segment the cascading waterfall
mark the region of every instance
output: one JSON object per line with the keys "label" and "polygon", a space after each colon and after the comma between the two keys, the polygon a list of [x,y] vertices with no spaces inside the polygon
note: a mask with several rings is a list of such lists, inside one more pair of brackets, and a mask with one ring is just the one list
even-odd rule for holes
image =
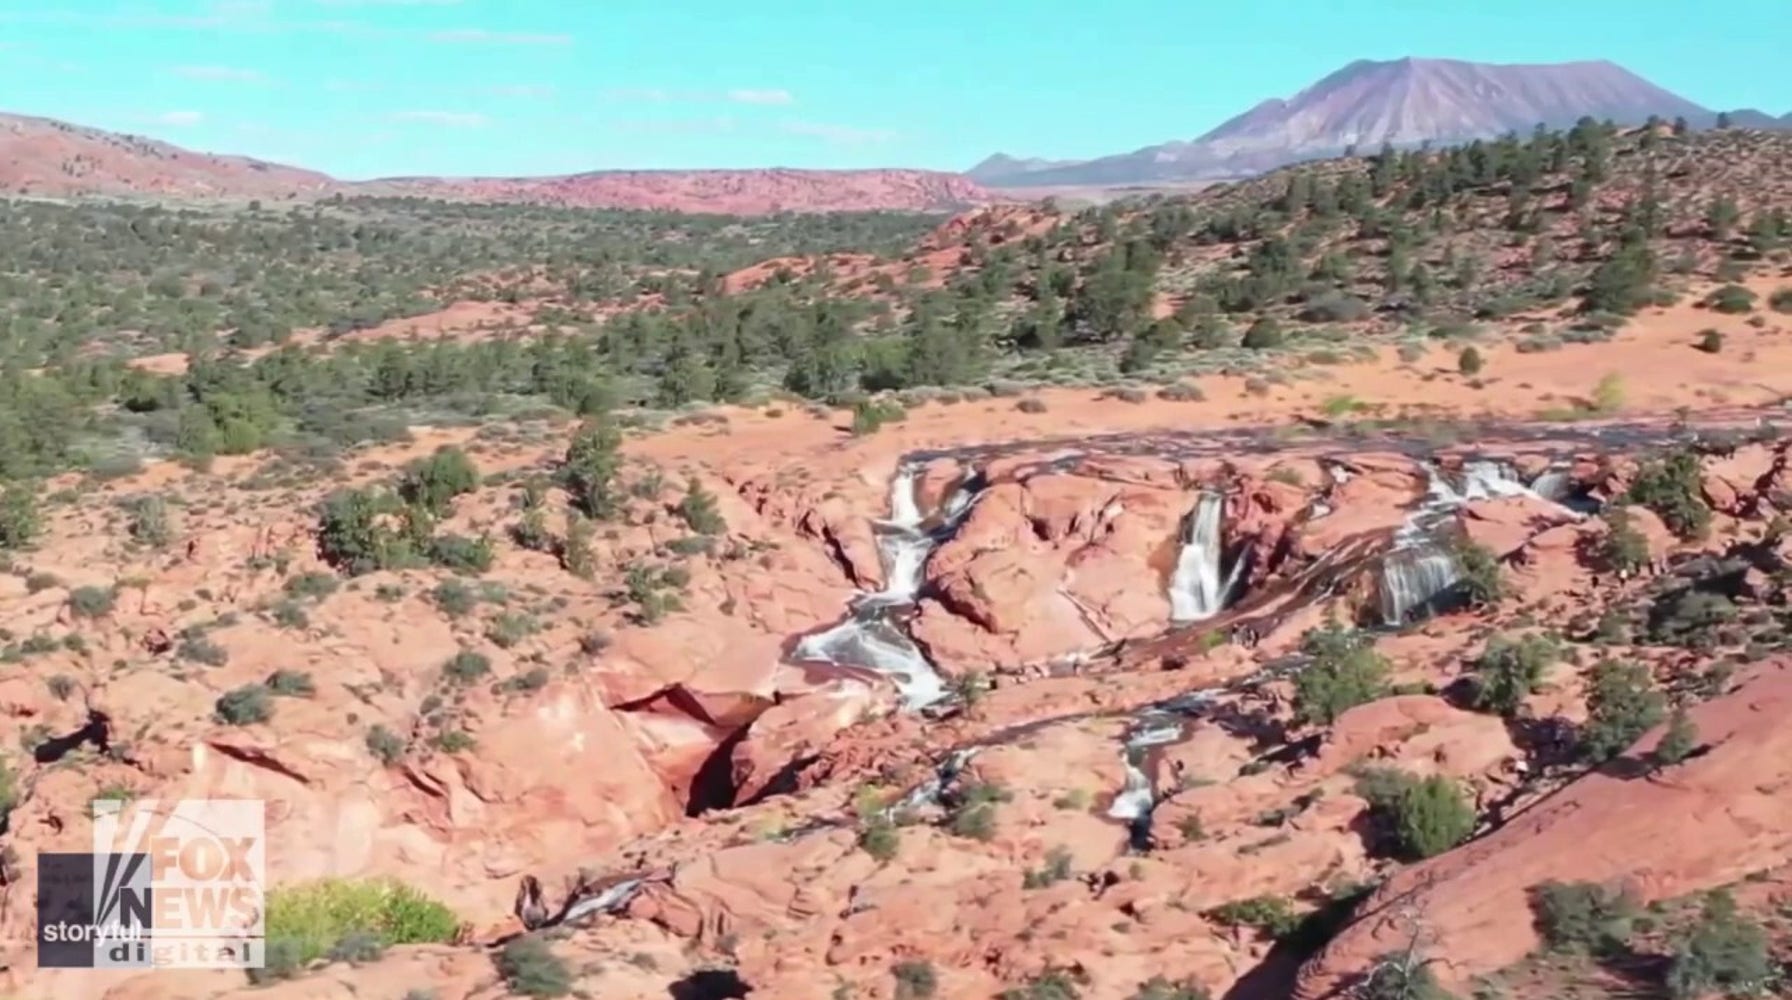
{"label": "cascading waterfall", "polygon": [[1203,492],[1194,510],[1185,522],[1184,541],[1169,586],[1173,622],[1200,621],[1214,616],[1223,610],[1236,585],[1244,563],[1244,559],[1235,559],[1229,574],[1223,570],[1223,522],[1224,498],[1219,492]]}
{"label": "cascading waterfall", "polygon": [[1390,552],[1383,560],[1380,578],[1380,602],[1383,621],[1393,626],[1407,623],[1415,612],[1432,608],[1460,582],[1461,575],[1455,555],[1434,543],[1426,542]]}
{"label": "cascading waterfall", "polygon": [[1208,709],[1218,689],[1203,689],[1184,694],[1152,706],[1141,712],[1123,740],[1121,757],[1126,777],[1122,788],[1116,795],[1107,812],[1108,817],[1128,822],[1132,847],[1142,850],[1150,846],[1151,817],[1159,801],[1159,795],[1150,776],[1145,769],[1145,757],[1150,748],[1174,742],[1184,737],[1188,720]]}
{"label": "cascading waterfall", "polygon": [[948,694],[945,682],[895,618],[898,611],[913,604],[923,585],[926,561],[932,550],[953,532],[969,512],[982,483],[979,475],[968,476],[945,502],[936,523],[929,529],[917,503],[918,469],[905,464],[891,483],[891,517],[875,523],[886,580],[881,591],[857,598],[847,619],[831,628],[803,638],[792,653],[795,659],[869,668],[890,677],[902,695],[907,708],[918,709],[942,700]]}

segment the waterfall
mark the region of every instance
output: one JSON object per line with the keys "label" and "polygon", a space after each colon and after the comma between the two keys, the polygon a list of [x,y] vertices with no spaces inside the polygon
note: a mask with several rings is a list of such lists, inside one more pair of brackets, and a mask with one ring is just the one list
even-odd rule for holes
{"label": "waterfall", "polygon": [[1123,738],[1121,758],[1125,771],[1124,785],[1116,795],[1107,812],[1107,817],[1128,822],[1133,847],[1140,850],[1149,849],[1152,815],[1159,801],[1159,794],[1144,766],[1144,756],[1151,747],[1172,743],[1185,737],[1187,722],[1209,710],[1218,688],[1207,688],[1185,693],[1147,707],[1135,717],[1135,723]]}
{"label": "waterfall", "polygon": [[1455,557],[1447,550],[1434,544],[1424,544],[1390,552],[1383,562],[1380,583],[1381,614],[1385,623],[1396,626],[1406,623],[1415,612],[1432,608],[1457,585],[1461,578]]}
{"label": "waterfall", "polygon": [[942,700],[948,693],[945,681],[896,620],[901,609],[912,606],[924,584],[926,562],[932,550],[955,530],[968,514],[983,483],[980,473],[969,474],[948,498],[931,528],[921,513],[917,495],[919,476],[917,467],[904,464],[891,482],[890,516],[874,523],[886,581],[880,592],[861,595],[852,606],[850,616],[832,628],[805,637],[794,647],[793,659],[867,668],[888,676],[898,688],[908,709],[918,709]]}
{"label": "waterfall", "polygon": [[1230,573],[1223,574],[1223,521],[1224,499],[1218,492],[1203,492],[1194,510],[1185,521],[1183,544],[1169,585],[1169,596],[1172,607],[1172,622],[1187,622],[1208,619],[1223,610],[1237,582],[1244,560],[1235,560]]}

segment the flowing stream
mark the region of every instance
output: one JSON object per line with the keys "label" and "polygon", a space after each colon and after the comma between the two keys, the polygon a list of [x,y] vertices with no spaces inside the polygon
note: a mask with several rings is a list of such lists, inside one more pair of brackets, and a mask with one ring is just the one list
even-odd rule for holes
{"label": "flowing stream", "polygon": [[951,536],[969,512],[983,485],[982,476],[972,473],[956,487],[932,522],[921,514],[916,494],[920,470],[905,464],[892,481],[889,518],[874,523],[886,578],[881,591],[856,597],[845,620],[826,630],[802,638],[791,655],[796,660],[867,668],[888,676],[899,690],[908,709],[918,709],[946,698],[948,691],[944,679],[909,636],[903,623],[903,611],[912,607],[924,584],[927,557],[938,544]]}

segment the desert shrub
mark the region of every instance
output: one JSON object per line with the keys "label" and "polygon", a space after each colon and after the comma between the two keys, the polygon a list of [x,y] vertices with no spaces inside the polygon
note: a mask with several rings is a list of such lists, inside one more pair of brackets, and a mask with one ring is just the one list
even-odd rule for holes
{"label": "desert shrub", "polygon": [[1714,329],[1706,329],[1701,335],[1697,345],[1698,349],[1708,354],[1717,354],[1721,352],[1724,344],[1724,339],[1722,333]]}
{"label": "desert shrub", "polygon": [[330,948],[327,956],[330,961],[359,965],[377,961],[385,952],[385,946],[378,936],[366,930],[354,930],[347,933]]}
{"label": "desert shrub", "polygon": [[387,494],[365,489],[335,492],[324,501],[319,513],[318,545],[321,557],[333,567],[351,574],[359,574],[392,567],[402,562],[408,551],[402,539],[395,534],[384,521],[397,511],[393,498]]}
{"label": "desert shrub", "polygon": [[452,500],[477,488],[480,481],[478,470],[468,456],[459,447],[444,445],[429,457],[412,463],[400,479],[400,493],[407,503],[416,504],[438,517],[448,514]]}
{"label": "desert shrub", "polygon": [[288,595],[298,598],[319,600],[333,593],[338,587],[338,580],[330,574],[313,572],[299,575],[286,580],[283,589]]}
{"label": "desert shrub", "polygon": [[1691,1000],[1717,993],[1733,996],[1752,996],[1761,994],[1775,977],[1776,969],[1766,932],[1760,925],[1740,915],[1729,893],[1719,890],[1707,898],[1698,921],[1677,944],[1667,978],[1668,993],[1677,1000]]}
{"label": "desert shrub", "polygon": [[1650,638],[1654,641],[1697,648],[1708,648],[1717,645],[1716,630],[1737,618],[1738,609],[1731,599],[1720,593],[1689,588],[1664,595],[1651,606],[1648,623]]}
{"label": "desert shrub", "polygon": [[1583,758],[1593,763],[1608,761],[1626,750],[1649,729],[1661,721],[1665,711],[1664,697],[1655,688],[1647,668],[1639,664],[1607,659],[1596,664],[1592,673],[1592,686],[1588,698],[1589,717],[1580,734],[1579,751]]}
{"label": "desert shrub", "polygon": [[14,483],[0,489],[0,549],[19,549],[30,543],[41,530],[41,520],[34,490],[28,484]]}
{"label": "desert shrub", "polygon": [[445,533],[430,540],[428,548],[428,559],[434,564],[462,574],[477,575],[489,570],[493,562],[494,552],[490,539],[484,536],[472,538],[451,533]]}
{"label": "desert shrub", "polygon": [[851,431],[854,435],[866,435],[874,433],[887,423],[901,421],[906,417],[906,413],[896,401],[862,400],[853,405]]}
{"label": "desert shrub", "polygon": [[229,651],[202,634],[188,634],[182,641],[176,652],[176,656],[180,659],[215,667],[223,666],[229,662]]}
{"label": "desert shrub", "polygon": [[325,880],[268,890],[266,899],[265,930],[267,940],[289,942],[301,967],[327,955],[353,936],[361,947],[452,942],[457,932],[459,921],[447,907],[398,882],[381,880]]}
{"label": "desert shrub", "polygon": [[1649,563],[1650,553],[1647,539],[1636,527],[1627,505],[1618,504],[1609,509],[1604,516],[1608,530],[1598,543],[1597,556],[1606,567],[1614,571],[1637,572]]}
{"label": "desert shrub", "polygon": [[1757,297],[1753,292],[1739,285],[1731,284],[1718,288],[1706,298],[1705,305],[1717,312],[1731,314],[1744,314],[1753,311]]}
{"label": "desert shrub", "polygon": [[896,983],[894,995],[898,1000],[922,1000],[935,996],[938,988],[938,978],[934,966],[929,962],[922,960],[905,960],[892,966],[891,973]]}
{"label": "desert shrub", "polygon": [[1387,691],[1388,662],[1374,650],[1371,638],[1362,632],[1329,622],[1325,627],[1309,631],[1302,639],[1302,650],[1311,657],[1311,662],[1296,676],[1294,704],[1297,720],[1308,724],[1329,724],[1346,709],[1381,698]]}
{"label": "desert shrub", "polygon": [[572,973],[565,963],[553,953],[546,940],[536,935],[526,935],[511,939],[499,952],[495,961],[499,973],[513,994],[537,998],[556,998],[569,994],[572,989]]}
{"label": "desert shrub", "polygon": [[1256,350],[1271,349],[1282,346],[1285,342],[1285,334],[1275,319],[1266,316],[1258,319],[1247,329],[1241,344],[1244,348]]}
{"label": "desert shrub", "polygon": [[1001,785],[986,782],[964,784],[955,791],[947,823],[949,831],[957,836],[986,841],[994,836],[996,804],[1011,800],[1011,793]]}
{"label": "desert shrub", "polygon": [[1340,292],[1328,291],[1313,299],[1302,312],[1301,318],[1306,321],[1319,323],[1334,322],[1358,322],[1367,318],[1371,311],[1368,305],[1356,297]]}
{"label": "desert shrub", "polygon": [[1171,981],[1162,976],[1155,976],[1141,985],[1127,1000],[1210,1000],[1211,995],[1208,990],[1193,979]]}
{"label": "desert shrub", "polygon": [[368,730],[365,739],[366,746],[371,754],[383,764],[389,766],[395,763],[403,757],[406,747],[405,741],[383,725],[377,724]]}
{"label": "desert shrub", "polygon": [[1622,377],[1615,373],[1607,373],[1594,387],[1592,398],[1592,407],[1596,413],[1612,413],[1622,408],[1627,397]]}
{"label": "desert shrub", "polygon": [[269,688],[262,684],[250,684],[233,689],[219,698],[215,705],[215,714],[219,721],[232,725],[241,726],[265,722],[271,717],[272,707]]}
{"label": "desert shrub", "polygon": [[471,612],[478,603],[479,597],[473,588],[456,578],[440,581],[432,590],[430,596],[433,603],[446,615],[457,618]]}
{"label": "desert shrub", "polygon": [[1463,349],[1458,356],[1458,372],[1467,377],[1472,377],[1479,374],[1484,369],[1484,360],[1479,351],[1472,345]]}
{"label": "desert shrub", "polygon": [[1246,899],[1229,902],[1213,909],[1206,916],[1223,926],[1249,928],[1260,932],[1271,938],[1278,939],[1292,932],[1302,922],[1285,896],[1261,895]]}
{"label": "desert shrub", "polygon": [[1442,988],[1426,961],[1414,954],[1393,954],[1382,957],[1373,968],[1360,990],[1360,1000],[1454,1000],[1451,994]]}
{"label": "desert shrub", "polygon": [[287,697],[309,697],[315,694],[315,685],[312,677],[309,673],[285,669],[278,669],[271,674],[266,683],[268,690],[275,695]]}
{"label": "desert shrub", "polygon": [[98,618],[110,613],[116,604],[116,587],[83,586],[74,589],[69,593],[68,604],[71,612],[80,617],[87,618]]}
{"label": "desert shrub", "polygon": [[1197,402],[1202,401],[1206,398],[1202,390],[1196,385],[1184,382],[1177,382],[1159,389],[1157,395],[1160,399],[1176,402]]}
{"label": "desert shrub", "polygon": [[171,533],[166,501],[160,496],[151,495],[136,499],[130,506],[129,534],[137,541],[155,548],[165,547],[171,539]]}
{"label": "desert shrub", "polygon": [[1531,894],[1531,903],[1539,932],[1552,949],[1607,954],[1621,946],[1628,937],[1631,923],[1637,915],[1637,903],[1626,893],[1585,882],[1566,883],[1551,881],[1535,887]]}
{"label": "desert shrub", "polygon": [[1784,314],[1792,314],[1792,287],[1782,287],[1777,289],[1770,295],[1769,306],[1776,312]]}
{"label": "desert shrub", "polygon": [[1016,402],[1015,409],[1021,412],[1031,414],[1037,414],[1046,412],[1048,408],[1044,400],[1034,397],[1027,397]]}
{"label": "desert shrub", "polygon": [[1680,763],[1690,756],[1699,747],[1699,731],[1684,707],[1677,707],[1669,716],[1667,727],[1651,756],[1657,764],[1665,767]]}
{"label": "desert shrub", "polygon": [[1629,501],[1649,508],[1659,515],[1671,530],[1685,539],[1702,538],[1710,526],[1711,510],[1703,498],[1701,470],[1697,454],[1688,449],[1679,449],[1640,466],[1625,497]]}
{"label": "desert shrub", "polygon": [[1030,980],[1026,986],[1007,989],[998,994],[998,1000],[1079,1000],[1081,992],[1077,975],[1061,969],[1049,969]]}
{"label": "desert shrub", "polygon": [[1047,852],[1044,865],[1037,869],[1031,869],[1023,874],[1023,887],[1030,889],[1041,888],[1069,878],[1072,872],[1073,858],[1069,851],[1058,845]]}
{"label": "desert shrub", "polygon": [[1479,608],[1498,604],[1507,595],[1499,559],[1484,547],[1464,539],[1453,545],[1453,554],[1461,576],[1459,585],[1469,606]]}
{"label": "desert shrub", "polygon": [[688,481],[686,493],[678,507],[680,515],[693,532],[708,536],[723,534],[727,531],[727,524],[718,511],[715,496],[706,490],[697,478],[693,477]]}
{"label": "desert shrub", "polygon": [[539,622],[532,616],[523,613],[506,611],[496,616],[488,623],[484,635],[495,645],[503,649],[510,649],[538,631],[540,627]]}
{"label": "desert shrub", "polygon": [[478,652],[462,649],[444,665],[444,673],[450,680],[460,683],[471,683],[489,674],[491,668],[489,659]]}
{"label": "desert shrub", "polygon": [[866,820],[859,833],[858,846],[874,859],[882,863],[886,863],[894,859],[900,848],[901,838],[899,829],[893,821],[881,815],[875,815]]}
{"label": "desert shrub", "polygon": [[1516,640],[1497,635],[1487,645],[1473,665],[1476,674],[1475,707],[1509,717],[1516,714],[1524,699],[1535,690],[1547,668],[1559,660],[1560,654],[1557,644],[1546,636],[1529,633]]}
{"label": "desert shrub", "polygon": [[1435,775],[1420,779],[1393,768],[1369,768],[1357,775],[1356,793],[1371,804],[1372,817],[1397,855],[1408,860],[1421,860],[1443,853],[1465,840],[1473,831],[1476,817],[1461,788],[1447,777]]}

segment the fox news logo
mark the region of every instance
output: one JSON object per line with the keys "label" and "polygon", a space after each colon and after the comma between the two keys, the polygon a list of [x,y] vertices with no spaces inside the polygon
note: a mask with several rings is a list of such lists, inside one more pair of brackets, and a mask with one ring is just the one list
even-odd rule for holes
{"label": "fox news logo", "polygon": [[186,799],[94,802],[93,851],[88,854],[39,854],[38,947],[41,967],[124,969],[183,968],[260,968],[264,962],[265,809],[260,800]]}

